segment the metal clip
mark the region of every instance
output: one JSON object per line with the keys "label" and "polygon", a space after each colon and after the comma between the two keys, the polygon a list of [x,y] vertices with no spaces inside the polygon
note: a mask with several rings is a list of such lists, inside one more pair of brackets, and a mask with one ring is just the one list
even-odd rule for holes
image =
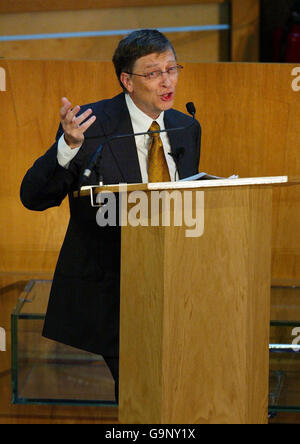
{"label": "metal clip", "polygon": [[[90,193],[91,205],[92,207],[97,208],[101,207],[102,205],[101,203],[99,204],[95,202],[94,201],[94,194],[93,190],[94,191],[93,187],[90,188]],[[97,196],[96,197],[97,199]]]}

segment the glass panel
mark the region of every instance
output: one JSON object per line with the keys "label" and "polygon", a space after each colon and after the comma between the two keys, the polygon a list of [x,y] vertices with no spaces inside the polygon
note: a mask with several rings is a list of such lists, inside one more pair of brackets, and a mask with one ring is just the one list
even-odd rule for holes
{"label": "glass panel", "polygon": [[[269,409],[271,412],[282,411],[295,411],[300,412],[300,353],[292,350],[287,351],[274,351],[270,353],[270,370]],[[290,346],[296,344],[300,344],[300,287],[279,287],[272,287],[271,296],[271,317],[270,344],[284,344]]]}
{"label": "glass panel", "polygon": [[[49,296],[51,281],[32,281],[27,286],[12,315],[12,390],[14,403],[41,403],[99,405],[114,405],[114,383],[110,373],[102,357],[54,342],[42,337],[41,333]],[[270,392],[269,403],[270,411],[276,411],[289,410],[300,411],[300,353],[272,352],[270,356]],[[291,345],[295,337],[295,327],[300,326],[300,289],[277,287],[272,289],[272,306],[271,310],[272,318],[270,338],[270,343]],[[299,319],[296,318],[299,309]]]}
{"label": "glass panel", "polygon": [[43,403],[97,405],[114,405],[114,382],[109,370],[101,356],[86,352],[46,339],[41,335],[45,313],[48,301],[51,282],[47,281],[34,281],[28,286],[20,299],[12,317],[12,333],[13,343],[12,366],[13,403]]}
{"label": "glass panel", "polygon": [[273,411],[282,411],[289,410],[300,411],[300,353],[270,353],[270,382],[269,409]]}

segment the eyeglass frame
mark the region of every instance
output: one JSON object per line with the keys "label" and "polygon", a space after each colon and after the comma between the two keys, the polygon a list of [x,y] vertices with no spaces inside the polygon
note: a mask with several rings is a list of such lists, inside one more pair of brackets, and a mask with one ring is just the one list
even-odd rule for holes
{"label": "eyeglass frame", "polygon": [[[125,73],[130,75],[134,75],[146,78],[148,80],[156,80],[162,77],[162,75],[166,73],[166,74],[170,75],[169,70],[175,68],[177,69],[175,74],[177,74],[184,68],[182,65],[178,64],[171,67],[165,71],[157,70],[151,72],[147,74],[140,74],[136,73],[126,72]],[[155,72],[160,72],[160,74],[157,78],[151,79],[149,76]]]}

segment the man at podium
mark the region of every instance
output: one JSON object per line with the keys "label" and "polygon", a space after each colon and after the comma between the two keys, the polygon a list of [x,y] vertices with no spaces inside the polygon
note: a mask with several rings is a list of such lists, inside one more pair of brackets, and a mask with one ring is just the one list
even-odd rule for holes
{"label": "man at podium", "polygon": [[[198,122],[185,114],[172,109],[180,70],[182,66],[178,64],[174,49],[168,39],[157,30],[141,30],[133,32],[120,41],[112,60],[123,92],[114,98],[83,106],[73,106],[67,98],[63,98],[60,113],[60,125],[53,145],[26,173],[21,186],[21,199],[25,207],[38,211],[59,205],[68,194],[70,206],[70,221],[55,271],[43,333],[47,338],[103,356],[116,382],[116,400],[118,400],[119,315],[120,295],[120,250],[121,240],[120,227],[99,227],[96,223],[96,212],[87,198],[74,198],[73,193],[80,186],[84,172],[89,164],[91,157],[101,143],[111,136],[132,133],[131,137],[112,140],[104,145],[95,167],[84,184],[99,184],[99,177],[106,184],[171,181],[197,174],[200,155],[201,129]],[[179,127],[185,127],[181,131],[157,132]],[[149,131],[157,131],[148,135],[135,135]]]}

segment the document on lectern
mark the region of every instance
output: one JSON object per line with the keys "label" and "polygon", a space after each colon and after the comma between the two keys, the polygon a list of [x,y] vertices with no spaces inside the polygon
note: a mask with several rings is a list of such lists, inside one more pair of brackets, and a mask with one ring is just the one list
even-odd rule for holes
{"label": "document on lectern", "polygon": [[[181,181],[187,181],[206,180],[212,180],[221,179],[225,179],[224,177],[214,176],[216,175],[211,175],[205,172],[202,172],[197,174],[180,180]],[[227,178],[229,179],[237,179],[240,177],[237,175],[233,175],[229,177]]]}

